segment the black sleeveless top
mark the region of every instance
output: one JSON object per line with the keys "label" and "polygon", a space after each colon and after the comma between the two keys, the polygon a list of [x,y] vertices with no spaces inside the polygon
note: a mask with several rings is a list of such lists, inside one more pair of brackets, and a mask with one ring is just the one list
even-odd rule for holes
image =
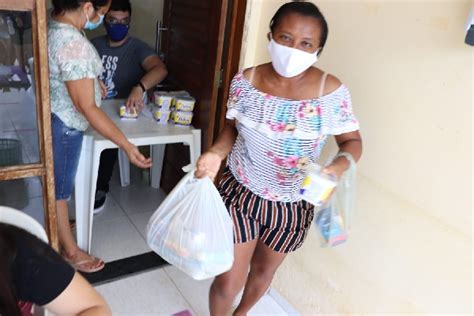
{"label": "black sleeveless top", "polygon": [[1,243],[13,245],[13,252],[16,254],[11,258],[0,258],[0,260],[7,260],[11,262],[3,262],[11,270],[11,283],[16,300],[31,302],[38,305],[46,305],[55,299],[65,290],[72,280],[76,271],[58,254],[46,243],[29,233],[15,226],[0,223],[0,237],[4,240],[0,242]]}

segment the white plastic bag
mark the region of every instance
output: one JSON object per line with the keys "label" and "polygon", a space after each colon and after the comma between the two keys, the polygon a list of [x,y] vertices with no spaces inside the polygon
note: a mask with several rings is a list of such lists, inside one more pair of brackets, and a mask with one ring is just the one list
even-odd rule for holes
{"label": "white plastic bag", "polygon": [[193,169],[184,177],[170,193],[150,219],[147,228],[147,239],[149,247],[166,260],[196,280],[200,280],[216,276],[231,269],[234,251],[233,236],[233,224],[221,197],[212,181],[207,177],[200,179],[195,179]]}
{"label": "white plastic bag", "polygon": [[314,218],[316,228],[319,232],[321,239],[321,245],[324,247],[334,247],[346,241],[350,232],[351,226],[351,217],[354,209],[356,185],[356,164],[351,155],[347,153],[343,153],[338,156],[344,156],[350,161],[350,167],[342,176],[338,183],[338,184],[328,202],[323,206],[319,210]]}

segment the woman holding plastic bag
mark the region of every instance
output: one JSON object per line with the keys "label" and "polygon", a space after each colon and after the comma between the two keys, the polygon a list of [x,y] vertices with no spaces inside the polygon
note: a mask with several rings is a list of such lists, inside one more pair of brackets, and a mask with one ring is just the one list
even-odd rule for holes
{"label": "woman holding plastic bag", "polygon": [[[234,262],[231,270],[216,277],[210,289],[210,310],[212,315],[223,315],[229,312],[235,297],[244,286],[243,296],[233,315],[245,315],[269,287],[276,271],[287,255],[301,246],[309,230],[314,213],[314,206],[300,198],[299,192],[307,166],[317,160],[328,135],[334,135],[341,153],[349,153],[356,161],[361,157],[362,147],[358,121],[353,115],[349,91],[338,79],[313,66],[319,57],[327,39],[328,29],[324,16],[314,4],[307,2],[291,2],[281,6],[270,22],[269,47],[272,62],[241,71],[234,78],[231,85],[226,124],[215,144],[198,159],[196,177],[209,176],[213,178],[217,175],[221,162],[227,158],[227,167],[219,185],[219,191],[234,223]],[[346,155],[339,155],[322,171],[339,178],[350,165]]]}

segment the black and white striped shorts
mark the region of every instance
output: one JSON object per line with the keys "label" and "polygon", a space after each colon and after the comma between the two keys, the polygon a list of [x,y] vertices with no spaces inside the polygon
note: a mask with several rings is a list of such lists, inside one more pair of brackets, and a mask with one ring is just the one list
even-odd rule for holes
{"label": "black and white striped shorts", "polygon": [[314,214],[314,206],[306,201],[292,202],[286,202],[270,201],[256,195],[249,190],[237,181],[227,167],[218,186],[219,191],[234,223],[234,243],[244,243],[258,238],[270,248],[277,252],[284,253],[292,252],[301,246],[309,230]]}

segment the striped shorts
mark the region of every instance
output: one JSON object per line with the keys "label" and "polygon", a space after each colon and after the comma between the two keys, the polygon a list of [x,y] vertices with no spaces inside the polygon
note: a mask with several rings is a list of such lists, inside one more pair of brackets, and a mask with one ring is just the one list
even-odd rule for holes
{"label": "striped shorts", "polygon": [[233,221],[234,227],[234,243],[244,243],[259,238],[263,243],[276,252],[287,253],[294,251],[301,246],[309,230],[314,214],[314,206],[306,201],[290,202],[280,202],[267,200],[254,194],[235,179],[230,170],[227,167],[218,186],[219,192]]}

